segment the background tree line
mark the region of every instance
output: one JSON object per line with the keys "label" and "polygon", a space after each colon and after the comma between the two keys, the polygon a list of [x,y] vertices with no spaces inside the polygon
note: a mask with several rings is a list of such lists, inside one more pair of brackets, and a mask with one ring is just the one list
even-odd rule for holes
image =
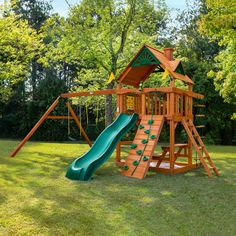
{"label": "background tree line", "polygon": [[[117,82],[106,83],[111,72],[117,76],[144,42],[160,48],[167,47],[175,47],[175,56],[183,61],[186,72],[196,83],[194,90],[205,95],[204,101],[206,118],[198,122],[206,124],[206,140],[211,143],[226,144],[232,144],[236,138],[236,126],[234,116],[236,100],[236,58],[235,30],[236,8],[235,3],[224,0],[188,2],[188,9],[173,15],[164,1],[134,0],[101,0],[81,1],[76,5],[70,8],[67,19],[56,14],[52,14],[52,7],[48,1],[38,0],[13,0],[1,5],[0,12],[0,136],[6,138],[22,138],[59,94],[74,91],[113,88]],[[113,117],[115,104],[112,95],[105,98],[86,98],[73,101],[76,110],[81,116],[82,121],[90,136],[95,137]],[[68,132],[67,121],[55,121],[47,120],[37,132],[33,139],[48,140],[68,140]],[[78,130],[70,123],[70,135],[79,139]],[[68,114],[64,104],[60,104],[57,110],[58,114]]]}

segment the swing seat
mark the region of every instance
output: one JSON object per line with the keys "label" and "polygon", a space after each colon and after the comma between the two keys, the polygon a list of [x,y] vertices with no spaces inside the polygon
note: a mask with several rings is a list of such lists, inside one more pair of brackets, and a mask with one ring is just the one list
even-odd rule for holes
{"label": "swing seat", "polygon": [[78,140],[70,136],[68,136],[68,138],[69,140],[74,142]]}

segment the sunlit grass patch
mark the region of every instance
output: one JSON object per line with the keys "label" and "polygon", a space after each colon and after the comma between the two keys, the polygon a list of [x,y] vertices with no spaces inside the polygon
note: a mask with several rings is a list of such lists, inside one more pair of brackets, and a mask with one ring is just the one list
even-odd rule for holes
{"label": "sunlit grass patch", "polygon": [[[84,182],[70,181],[64,177],[68,166],[75,157],[81,155],[89,149],[87,144],[70,144],[30,142],[22,150],[16,158],[9,158],[9,154],[16,145],[16,141],[0,140],[0,235],[110,235],[218,235],[234,235],[236,231],[235,221],[236,197],[236,148],[223,146],[209,146],[208,149],[215,163],[220,170],[220,177],[208,178],[202,168],[186,173],[173,176],[152,173],[142,180],[127,178],[120,175],[119,170],[114,163],[114,153],[110,160],[97,170],[92,181]],[[128,149],[122,149],[122,156],[127,155]]]}

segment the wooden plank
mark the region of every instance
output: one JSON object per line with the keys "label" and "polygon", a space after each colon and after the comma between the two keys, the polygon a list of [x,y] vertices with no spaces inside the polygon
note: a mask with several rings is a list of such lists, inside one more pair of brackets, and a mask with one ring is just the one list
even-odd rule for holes
{"label": "wooden plank", "polygon": [[73,119],[73,117],[71,116],[47,116],[46,120],[47,119],[63,119],[68,120],[69,119]]}
{"label": "wooden plank", "polygon": [[[188,144],[184,143],[180,144],[182,143],[178,144],[174,144],[174,147],[188,147]],[[170,145],[165,145],[167,146],[160,146],[163,148],[170,148]]]}
{"label": "wooden plank", "polygon": [[132,144],[132,141],[120,141],[120,144],[123,145],[128,145]]}
{"label": "wooden plank", "polygon": [[175,142],[174,144],[175,140],[175,127],[174,129],[175,124],[173,120],[170,120],[170,145],[169,149],[170,161],[170,173],[173,174],[174,174],[174,167],[175,157],[174,150],[175,146],[174,148]]}
{"label": "wooden plank", "polygon": [[204,95],[198,93],[192,92],[194,91],[189,91],[181,89],[174,87],[170,89],[172,93],[173,92],[184,95],[186,95],[190,97],[192,97],[198,99],[203,99],[204,97]]}
{"label": "wooden plank", "polygon": [[155,92],[159,92],[168,93],[172,91],[172,89],[170,88],[143,88],[142,92],[145,93]]}
{"label": "wooden plank", "polygon": [[26,136],[20,143],[16,148],[11,154],[10,156],[13,157],[17,154],[24,145],[30,138],[35,132],[39,127],[45,120],[47,117],[56,106],[58,104],[60,97],[58,97],[52,104],[39,120]]}

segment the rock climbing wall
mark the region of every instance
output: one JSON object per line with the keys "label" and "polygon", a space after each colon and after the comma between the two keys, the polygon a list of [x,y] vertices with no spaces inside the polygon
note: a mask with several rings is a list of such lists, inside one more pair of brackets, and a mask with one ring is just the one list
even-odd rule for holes
{"label": "rock climbing wall", "polygon": [[149,168],[150,162],[152,160],[152,156],[159,138],[163,126],[164,120],[164,116],[156,115],[147,115],[142,118],[133,142],[130,147],[131,149],[125,163],[123,167],[122,175],[135,178],[142,179],[145,177],[147,172]]}

